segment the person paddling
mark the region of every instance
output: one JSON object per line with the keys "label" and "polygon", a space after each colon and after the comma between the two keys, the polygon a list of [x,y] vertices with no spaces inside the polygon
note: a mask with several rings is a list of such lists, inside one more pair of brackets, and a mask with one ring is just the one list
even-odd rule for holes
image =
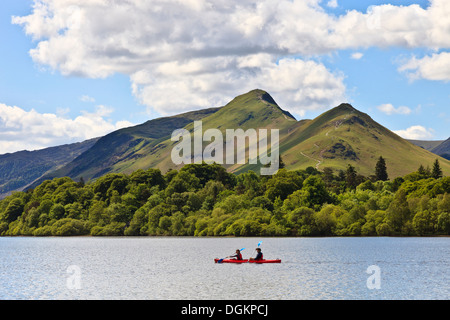
{"label": "person paddling", "polygon": [[261,248],[257,247],[259,248],[254,249],[257,251],[257,254],[255,258],[250,258],[250,260],[254,260],[258,261],[259,260],[263,260],[263,254],[261,250]]}
{"label": "person paddling", "polygon": [[232,256],[229,256],[229,258],[235,258],[237,260],[243,260],[242,258],[242,254],[241,254],[239,249],[236,249],[236,254]]}

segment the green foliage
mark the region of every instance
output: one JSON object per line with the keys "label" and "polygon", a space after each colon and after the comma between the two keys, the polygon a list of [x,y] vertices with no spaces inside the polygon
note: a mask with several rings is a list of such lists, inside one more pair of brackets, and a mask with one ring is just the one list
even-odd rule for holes
{"label": "green foliage", "polygon": [[388,180],[388,176],[385,159],[381,156],[380,155],[379,159],[376,164],[375,173],[375,178],[378,182],[378,180],[384,181]]}
{"label": "green foliage", "polygon": [[189,164],[178,171],[172,170],[163,175],[157,169],[139,170],[130,175],[110,173],[91,183],[77,183],[68,178],[59,178],[44,182],[32,191],[15,193],[0,201],[0,236],[69,236],[80,235],[103,236],[339,236],[450,235],[450,177],[433,178],[431,173],[422,167],[416,172],[393,181],[369,180],[359,175],[354,167],[349,166],[347,172],[341,172],[336,175],[329,168],[322,173],[311,167],[307,170],[289,171],[282,169],[275,175],[260,177],[252,170],[235,176],[228,173],[219,165]]}
{"label": "green foliage", "polygon": [[443,177],[443,173],[438,159],[436,159],[433,165],[433,167],[431,175],[433,178],[438,179]]}
{"label": "green foliage", "polygon": [[272,201],[279,197],[282,200],[286,199],[287,197],[295,191],[301,189],[304,179],[304,175],[299,171],[288,171],[285,169],[281,169],[270,179],[269,179],[265,185],[266,192],[265,193],[266,197]]}

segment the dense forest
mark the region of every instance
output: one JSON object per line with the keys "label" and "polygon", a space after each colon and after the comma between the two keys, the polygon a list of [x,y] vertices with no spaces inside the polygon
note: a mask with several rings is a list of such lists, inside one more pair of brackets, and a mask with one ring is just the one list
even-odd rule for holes
{"label": "dense forest", "polygon": [[260,176],[251,171],[237,175],[229,173],[220,165],[196,164],[187,165],[179,170],[172,170],[163,175],[158,169],[139,170],[129,175],[114,173],[107,174],[90,183],[78,182],[66,177],[45,181],[33,190],[15,193],[0,201],[0,236],[68,236],[81,235],[104,236],[346,236],[400,236],[450,235],[450,177],[443,177],[437,159],[433,169],[421,167],[409,175],[389,181],[384,160],[380,157],[372,177],[361,176],[350,164],[346,170],[335,171],[326,167],[322,173],[311,167],[305,170],[293,171],[281,169],[274,176]]}

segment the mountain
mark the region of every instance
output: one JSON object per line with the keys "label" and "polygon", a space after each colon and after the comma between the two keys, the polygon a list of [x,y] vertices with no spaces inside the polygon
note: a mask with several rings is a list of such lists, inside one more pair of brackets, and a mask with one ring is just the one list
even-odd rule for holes
{"label": "mountain", "polygon": [[110,172],[125,172],[130,173],[134,170],[133,163],[138,162],[145,157],[151,159],[149,163],[135,169],[152,167],[159,160],[155,155],[158,151],[160,142],[166,140],[175,129],[182,128],[196,120],[199,120],[218,111],[220,108],[211,108],[186,113],[170,117],[166,117],[150,120],[140,125],[118,130],[98,139],[93,146],[64,166],[54,171],[49,173],[37,180],[31,187],[38,185],[45,180],[57,177],[68,176],[77,180],[81,178],[88,180],[94,179]]}
{"label": "mountain", "polygon": [[448,160],[450,160],[450,138],[448,139],[432,149],[431,152],[432,152]]}
{"label": "mountain", "polygon": [[437,147],[445,141],[441,140],[429,140],[431,141],[425,140],[408,140],[410,139],[406,140],[424,149],[434,153],[433,150],[433,149]]}
{"label": "mountain", "polygon": [[[437,156],[407,141],[376,122],[368,115],[359,111],[347,103],[341,105],[326,112],[314,119],[303,124],[299,129],[294,131],[281,142],[283,159],[287,169],[298,169],[313,166],[320,170],[326,167],[345,170],[348,164],[353,165],[359,173],[368,176],[373,174],[377,160],[381,156],[386,160],[389,177],[394,178],[398,176],[402,176],[417,170],[420,164],[431,167]],[[441,157],[441,162],[447,175],[450,173],[450,163]]]}
{"label": "mountain", "polygon": [[[288,134],[289,129],[296,125],[297,121],[289,112],[282,110],[270,95],[266,92],[262,90],[256,89],[235,98],[215,113],[202,119],[202,126],[203,132],[209,129],[220,129],[225,140],[226,133],[226,129],[240,129],[244,130],[253,129],[257,130],[262,128],[269,129],[280,129],[280,137]],[[165,146],[160,150],[163,151],[162,158],[165,160],[161,162],[156,166],[163,170],[174,167],[170,157],[171,147],[174,143],[170,139],[166,141],[160,146]],[[224,165],[230,172],[237,172],[245,166],[237,164],[233,165]],[[193,133],[193,125],[192,123],[185,128]],[[259,165],[253,165],[252,168],[259,171]],[[203,148],[210,143],[211,142],[203,142]]]}
{"label": "mountain", "polygon": [[40,178],[47,173],[51,172],[75,159],[75,158],[91,148],[98,139],[97,138],[78,143],[68,144],[60,146],[47,148],[41,150],[31,151],[22,151],[0,155],[0,197],[4,196],[13,191],[22,189]]}
{"label": "mountain", "polygon": [[448,160],[450,160],[450,138],[444,141],[440,140],[433,141],[411,140],[407,140],[410,142],[437,155],[438,155]]}
{"label": "mountain", "polygon": [[[282,110],[268,92],[257,89],[237,97],[222,107],[194,111],[170,117],[164,117],[148,121],[140,125],[118,130],[96,140],[92,146],[64,165],[37,179],[31,187],[36,186],[45,179],[68,176],[75,180],[82,178],[86,181],[95,179],[107,173],[130,173],[139,169],[158,168],[165,172],[170,169],[179,169],[181,165],[176,166],[172,161],[171,152],[179,142],[171,140],[172,131],[183,128],[192,133],[194,129],[194,121],[201,120],[203,133],[209,129],[218,129],[225,135],[225,129],[279,129],[281,159],[288,170],[305,169],[311,165],[321,171],[326,167],[345,170],[349,164],[353,165],[359,173],[368,176],[373,174],[376,162],[381,155],[385,158],[390,179],[416,171],[420,165],[431,167],[436,158],[440,160],[442,169],[446,175],[450,175],[450,162],[400,137],[376,122],[368,115],[359,111],[349,104],[342,104],[326,112],[314,119],[297,121],[290,113]],[[262,164],[245,164],[223,165],[231,172],[238,173],[250,170],[258,172]],[[211,143],[202,141],[202,148]]]}
{"label": "mountain", "polygon": [[[109,172],[119,172],[130,173],[137,170],[153,167],[158,168],[165,172],[170,169],[181,167],[174,165],[171,159],[171,153],[174,143],[171,139],[172,131],[183,127],[192,132],[194,120],[202,120],[203,131],[212,128],[217,128],[223,132],[229,128],[241,128],[245,130],[249,128],[277,128],[287,133],[289,127],[296,124],[297,120],[289,113],[281,109],[267,92],[260,90],[253,90],[248,93],[237,97],[223,107],[200,110],[170,117],[166,117],[148,121],[141,125],[119,130],[102,137],[93,147],[62,168],[47,175],[35,183],[35,186],[45,179],[50,179],[55,177],[68,176],[76,180],[82,177],[86,180],[94,179]],[[232,172],[232,166],[228,166]]]}

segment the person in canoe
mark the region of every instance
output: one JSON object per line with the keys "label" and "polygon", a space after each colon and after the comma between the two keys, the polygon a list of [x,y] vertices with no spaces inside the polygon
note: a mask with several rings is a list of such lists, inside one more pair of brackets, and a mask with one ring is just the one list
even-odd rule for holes
{"label": "person in canoe", "polygon": [[243,254],[241,254],[239,249],[236,249],[236,254],[232,256],[226,257],[229,258],[234,258],[236,260],[243,260],[242,255]]}
{"label": "person in canoe", "polygon": [[256,260],[254,261],[263,260],[263,254],[261,250],[261,248],[257,247],[259,248],[254,249],[257,251],[257,254],[255,258],[250,258],[250,260]]}

